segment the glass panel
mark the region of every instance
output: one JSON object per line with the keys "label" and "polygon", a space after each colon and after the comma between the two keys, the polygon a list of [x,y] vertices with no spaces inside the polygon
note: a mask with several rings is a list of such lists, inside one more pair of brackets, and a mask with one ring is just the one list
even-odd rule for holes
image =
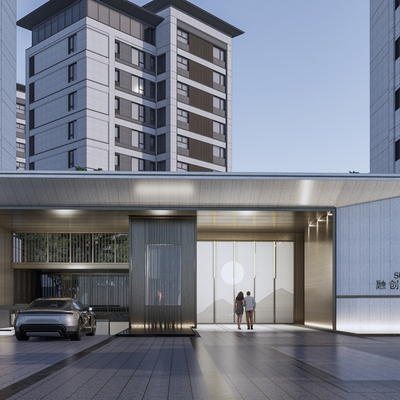
{"label": "glass panel", "polygon": [[129,262],[129,234],[117,234],[116,237],[115,248],[116,258],[116,262],[119,263],[125,263]]}
{"label": "glass panel", "polygon": [[34,234],[26,233],[26,262],[38,262],[42,263],[47,261],[47,234]]}
{"label": "glass panel", "polygon": [[39,29],[39,42],[43,41],[45,37],[45,28],[44,24],[41,24],[38,29]]}
{"label": "glass panel", "polygon": [[73,23],[77,22],[79,19],[79,3],[77,4],[75,4],[72,9],[73,15]]}
{"label": "glass panel", "polygon": [[54,233],[49,235],[49,262],[59,263],[62,262],[70,262],[70,238],[68,233],[62,233],[58,234]]}
{"label": "glass panel", "polygon": [[146,252],[145,295],[145,306],[181,305],[181,249],[180,245],[146,245]]}
{"label": "glass panel", "polygon": [[52,18],[52,35],[56,34],[58,31],[58,16],[56,16]]}
{"label": "glass panel", "polygon": [[276,242],[276,323],[293,323],[294,301],[294,242]]}
{"label": "glass panel", "polygon": [[107,275],[96,275],[91,277],[90,282],[90,288],[91,296],[90,303],[94,310],[98,312],[107,312],[108,297],[107,282]]}
{"label": "glass panel", "polygon": [[51,20],[50,20],[45,23],[45,38],[47,38],[51,36],[52,30],[52,25]]}
{"label": "glass panel", "polygon": [[38,28],[34,28],[32,31],[32,45],[34,45],[38,43],[39,41],[39,30]]}
{"label": "glass panel", "polygon": [[215,323],[234,323],[234,301],[235,295],[234,291],[233,266],[233,242],[216,242],[216,270],[215,293]]}
{"label": "glass panel", "polygon": [[258,323],[274,323],[274,246],[274,242],[256,242],[255,262],[256,266],[255,293],[256,306],[255,317],[255,321]]}
{"label": "glass panel", "polygon": [[58,17],[58,24],[59,30],[61,30],[65,28],[65,12],[61,12]]}
{"label": "glass panel", "polygon": [[94,234],[94,240],[93,238],[94,248],[94,263],[110,263],[114,262],[114,234]]}
{"label": "glass panel", "polygon": [[66,16],[66,27],[70,26],[72,23],[72,8],[68,8],[65,12]]}
{"label": "glass panel", "polygon": [[127,276],[117,275],[108,275],[108,297],[109,301],[108,304],[109,312],[128,312],[128,290],[127,286],[128,282]]}
{"label": "glass panel", "polygon": [[256,304],[258,299],[255,296],[254,289],[254,242],[235,242],[235,272],[234,270],[235,278],[235,298],[240,290],[241,290],[246,298],[246,291],[251,291],[251,296],[255,297],[255,298]]}
{"label": "glass panel", "polygon": [[214,250],[213,252],[214,242],[197,242],[197,267],[198,271],[197,278],[197,291],[198,295],[197,302],[197,323],[214,323]]}
{"label": "glass panel", "polygon": [[92,234],[72,234],[72,262],[81,263],[88,263],[92,262]]}

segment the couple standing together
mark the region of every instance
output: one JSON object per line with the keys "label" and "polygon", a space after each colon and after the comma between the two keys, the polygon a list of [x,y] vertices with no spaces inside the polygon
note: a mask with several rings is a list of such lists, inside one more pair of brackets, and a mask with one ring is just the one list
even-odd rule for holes
{"label": "couple standing together", "polygon": [[250,291],[247,291],[247,295],[248,296],[244,297],[243,292],[239,292],[236,298],[236,305],[235,310],[237,317],[237,321],[238,329],[241,330],[240,326],[242,321],[243,309],[245,308],[246,313],[246,317],[247,329],[253,329],[253,316],[256,304],[254,297],[250,296]]}

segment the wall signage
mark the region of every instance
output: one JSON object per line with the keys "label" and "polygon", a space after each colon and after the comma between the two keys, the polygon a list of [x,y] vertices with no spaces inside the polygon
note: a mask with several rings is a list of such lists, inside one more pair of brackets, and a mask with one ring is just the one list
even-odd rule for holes
{"label": "wall signage", "polygon": [[[394,275],[394,279],[392,279],[389,283],[389,288],[392,290],[396,289],[397,291],[399,288],[399,286],[400,272],[395,272]],[[385,280],[376,280],[376,290],[385,290],[387,289]]]}

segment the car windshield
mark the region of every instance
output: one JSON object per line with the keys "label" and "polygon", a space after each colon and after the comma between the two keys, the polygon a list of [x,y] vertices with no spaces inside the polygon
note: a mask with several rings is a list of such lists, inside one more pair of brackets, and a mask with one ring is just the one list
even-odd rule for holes
{"label": "car windshield", "polygon": [[54,299],[56,300],[38,300],[31,303],[29,307],[30,309],[37,308],[49,308],[60,309],[64,309],[68,308],[69,302],[70,301],[62,300],[58,300]]}

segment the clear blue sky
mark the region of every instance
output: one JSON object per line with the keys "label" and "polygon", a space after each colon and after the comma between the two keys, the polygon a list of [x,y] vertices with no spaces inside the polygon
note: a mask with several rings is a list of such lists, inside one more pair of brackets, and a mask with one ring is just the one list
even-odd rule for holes
{"label": "clear blue sky", "polygon": [[[297,172],[346,173],[350,171],[369,172],[369,0],[190,0],[196,5],[243,30],[245,34],[233,40],[233,172]],[[30,44],[30,34],[18,27],[18,82],[24,83],[24,51]],[[46,0],[17,0],[18,19],[47,1]],[[135,4],[144,5],[148,0],[136,0]]]}

